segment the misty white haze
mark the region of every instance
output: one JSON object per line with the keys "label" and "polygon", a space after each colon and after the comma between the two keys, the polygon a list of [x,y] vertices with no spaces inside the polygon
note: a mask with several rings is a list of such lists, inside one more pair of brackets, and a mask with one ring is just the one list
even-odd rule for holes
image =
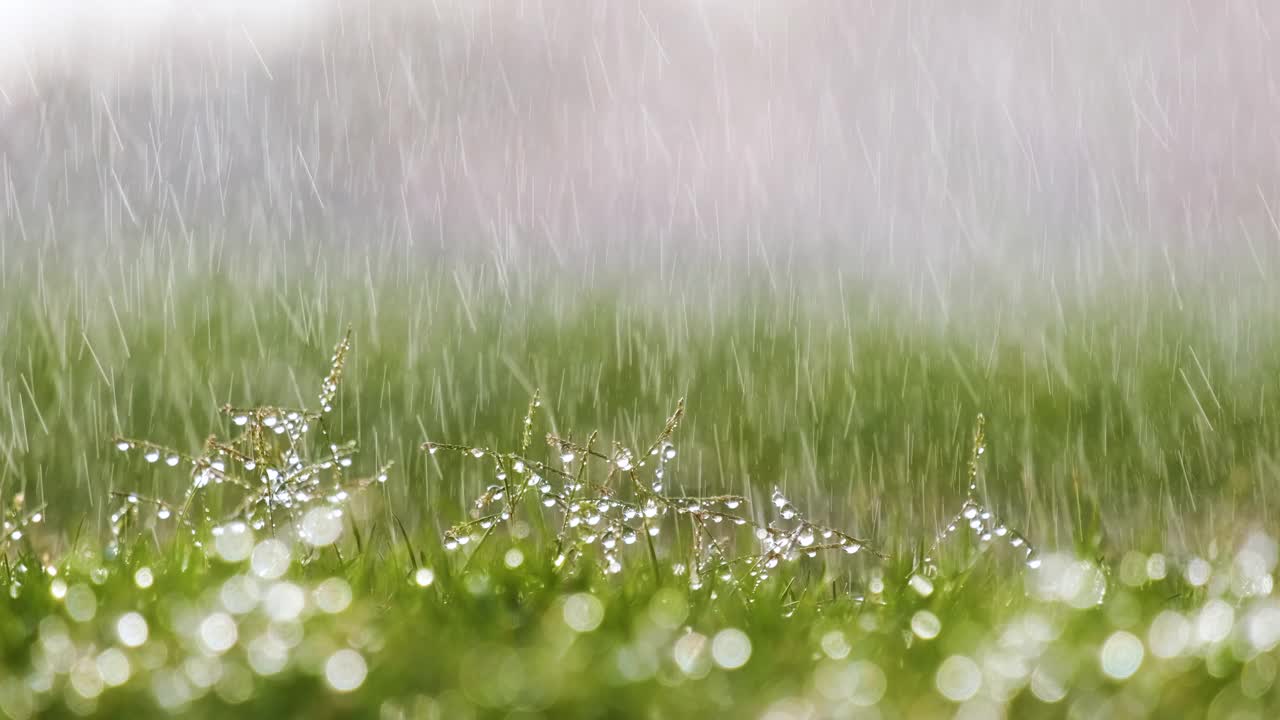
{"label": "misty white haze", "polygon": [[1153,279],[1244,288],[1267,284],[1280,255],[1279,51],[1273,39],[1280,7],[1264,2],[1189,3],[1080,1],[935,3],[628,0],[574,4],[555,2],[114,2],[0,2],[0,253],[6,273],[62,260],[87,267],[123,253],[188,272],[271,266],[349,268],[403,277],[444,259],[509,268],[595,269],[670,278],[686,267],[740,268],[749,283],[805,282],[805,274],[908,281],[937,291],[956,282],[1020,289]]}

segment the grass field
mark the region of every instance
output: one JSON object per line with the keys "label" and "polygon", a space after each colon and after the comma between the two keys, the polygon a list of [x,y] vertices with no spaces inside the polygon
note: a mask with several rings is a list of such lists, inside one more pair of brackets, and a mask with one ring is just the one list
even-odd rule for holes
{"label": "grass field", "polygon": [[[133,281],[11,281],[0,294],[0,499],[7,509],[0,615],[0,712],[14,718],[86,715],[476,717],[1103,717],[1271,717],[1279,708],[1280,605],[1273,599],[1280,375],[1275,313],[1263,292],[1124,287],[1017,305],[972,293],[958,303],[843,286],[733,292],[690,285],[633,295],[626,283],[593,285],[436,273],[410,283],[323,277],[260,285],[237,279],[176,281],[141,272]],[[331,413],[318,398],[334,345],[352,329]],[[987,434],[974,489],[968,489],[979,413]],[[298,459],[288,456],[287,408],[299,408]],[[278,494],[263,477],[273,467],[292,479]],[[208,435],[245,440],[206,446]]]}

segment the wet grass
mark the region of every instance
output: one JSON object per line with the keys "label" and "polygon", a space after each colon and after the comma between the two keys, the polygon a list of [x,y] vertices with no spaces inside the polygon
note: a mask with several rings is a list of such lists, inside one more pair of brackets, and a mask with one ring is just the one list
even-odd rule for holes
{"label": "wet grass", "polygon": [[[779,713],[776,717],[1001,715],[1266,715],[1275,708],[1280,609],[1269,596],[1277,556],[1273,539],[1280,370],[1272,314],[1202,296],[1115,292],[1046,308],[953,307],[945,315],[876,293],[634,296],[432,276],[412,286],[338,282],[258,288],[234,281],[89,289],[6,291],[0,352],[0,498],[22,497],[19,521],[42,505],[44,518],[7,543],[0,711],[12,716],[75,714],[303,715],[620,717]],[[209,434],[235,436],[225,404],[314,407],[333,343],[349,325],[356,339],[326,432],[358,443],[354,475],[395,463],[387,479],[342,499],[345,534],[336,544],[294,545],[288,570],[278,578],[247,560],[225,561],[214,536],[239,505],[220,487],[192,535],[143,502],[117,537],[111,523],[129,493],[182,505],[192,473],[113,448],[117,433],[198,454]],[[509,480],[495,480],[495,451],[575,475],[591,432],[598,431],[582,492],[609,481],[632,503],[653,491],[650,461],[643,482],[628,484],[616,452],[632,447],[637,464],[655,438],[678,448],[663,477],[671,497],[742,496],[741,526],[701,518],[735,564],[699,574],[698,521],[685,506],[665,509],[658,539],[620,547],[621,573],[577,531],[566,537],[564,478],[547,471],[561,499],[545,508],[540,490],[510,508]],[[772,498],[774,488],[815,523],[866,540],[866,552],[781,553],[779,568],[759,583],[748,572],[763,552],[751,528],[790,520]],[[969,497],[1040,548],[1040,568],[1027,568],[1023,551],[959,531],[939,549],[936,571],[924,572],[922,557]],[[453,532],[474,540],[449,552],[445,536],[494,482],[509,496],[493,506],[515,518]],[[974,417],[986,415],[988,445],[976,490],[968,491]],[[128,611],[143,615],[149,640],[131,648],[117,622]],[[546,435],[572,440],[579,456],[567,471]],[[542,397],[527,448],[523,424],[535,389]],[[670,439],[660,432],[681,397],[685,415]],[[355,676],[354,661],[368,670],[352,693],[334,687]],[[463,452],[422,452],[426,442],[462,444]],[[272,533],[250,529],[251,545]]]}

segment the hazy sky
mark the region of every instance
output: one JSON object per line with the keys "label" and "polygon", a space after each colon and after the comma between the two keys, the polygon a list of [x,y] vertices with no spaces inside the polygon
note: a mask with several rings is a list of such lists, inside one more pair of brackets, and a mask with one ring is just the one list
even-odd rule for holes
{"label": "hazy sky", "polygon": [[402,271],[404,258],[463,257],[577,268],[582,262],[672,269],[698,259],[776,272],[804,265],[875,275],[1008,268],[1016,282],[1182,263],[1191,271],[1266,279],[1280,252],[1280,88],[1280,6],[1270,2],[1062,1],[975,0],[962,2],[652,0],[436,2],[34,2],[0,0],[0,225],[7,264],[30,251],[140,247],[191,267],[249,248],[271,248],[272,256],[359,258]]}

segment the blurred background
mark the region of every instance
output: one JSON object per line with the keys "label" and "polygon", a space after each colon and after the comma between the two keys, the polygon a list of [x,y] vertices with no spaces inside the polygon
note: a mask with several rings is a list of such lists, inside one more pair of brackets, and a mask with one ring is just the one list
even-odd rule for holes
{"label": "blurred background", "polygon": [[4,266],[9,276],[42,259],[92,268],[143,261],[184,272],[241,271],[269,278],[286,269],[345,268],[409,278],[426,266],[455,261],[523,269],[530,267],[670,278],[692,263],[728,271],[745,281],[776,284],[797,268],[833,270],[946,290],[982,274],[981,284],[1030,293],[1048,283],[1088,287],[1109,276],[1264,283],[1276,264],[1280,196],[1276,28],[1280,9],[1264,2],[1190,3],[978,0],[941,6],[863,1],[607,0],[576,9],[556,2],[262,1],[207,4],[172,0],[32,3],[0,3],[0,172],[4,182]]}

